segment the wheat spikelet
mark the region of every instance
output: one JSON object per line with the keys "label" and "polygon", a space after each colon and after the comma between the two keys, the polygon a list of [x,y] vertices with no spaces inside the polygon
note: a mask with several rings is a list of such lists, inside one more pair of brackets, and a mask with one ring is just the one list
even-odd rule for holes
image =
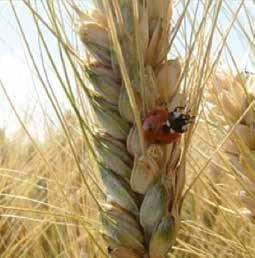
{"label": "wheat spikelet", "polygon": [[89,134],[90,142],[107,195],[107,199],[101,217],[104,228],[103,236],[106,241],[109,256],[119,258],[136,258],[143,257],[158,258],[165,257],[174,244],[180,223],[180,214],[185,177],[185,168],[184,159],[181,159],[181,141],[167,145],[148,145],[144,140],[141,128],[142,120],[146,114],[161,103],[165,103],[171,110],[177,105],[185,105],[186,98],[180,87],[178,81],[181,70],[179,59],[167,60],[170,28],[170,20],[172,13],[172,1],[168,0],[126,1],[113,1],[97,1],[97,8],[89,15],[76,11],[79,15],[79,35],[87,50],[84,71],[88,82],[85,90],[89,100],[86,104],[89,116]]}
{"label": "wheat spikelet", "polygon": [[255,215],[255,176],[254,171],[255,165],[254,161],[255,161],[255,108],[254,104],[255,96],[255,77],[251,75],[238,74],[234,78],[229,75],[217,76],[213,79],[212,87],[211,90],[212,102],[216,105],[214,110],[222,125],[226,125],[234,128],[232,133],[224,146],[224,152],[226,153],[231,165],[238,171],[242,172],[240,180],[243,187],[243,189],[240,193],[240,197],[247,209],[246,214],[253,219]]}

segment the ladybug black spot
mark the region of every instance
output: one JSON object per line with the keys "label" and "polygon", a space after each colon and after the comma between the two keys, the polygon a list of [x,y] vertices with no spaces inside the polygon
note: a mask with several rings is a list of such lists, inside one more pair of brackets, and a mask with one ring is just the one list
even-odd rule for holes
{"label": "ladybug black spot", "polygon": [[164,124],[162,127],[162,130],[165,132],[169,132],[171,128],[172,127],[167,126],[169,125]]}
{"label": "ladybug black spot", "polygon": [[159,139],[157,139],[155,140],[156,144],[161,144],[163,142]]}
{"label": "ladybug black spot", "polygon": [[153,127],[150,123],[148,126],[148,131],[151,131],[149,132],[153,131]]}

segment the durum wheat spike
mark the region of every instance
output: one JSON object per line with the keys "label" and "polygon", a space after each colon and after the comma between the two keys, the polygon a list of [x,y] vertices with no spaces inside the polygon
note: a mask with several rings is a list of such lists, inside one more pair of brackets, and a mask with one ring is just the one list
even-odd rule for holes
{"label": "durum wheat spike", "polygon": [[141,126],[144,116],[158,105],[164,104],[171,109],[175,107],[184,105],[186,98],[179,86],[178,79],[181,72],[181,65],[178,59],[171,60],[167,59],[172,10],[172,1],[168,0],[124,1],[113,1],[97,1],[97,8],[88,15],[83,16],[82,12],[78,12],[80,17],[78,30],[80,38],[86,48],[87,52],[84,69],[89,97],[88,111],[91,130],[93,134],[91,140],[100,173],[107,197],[101,217],[104,230],[103,237],[106,242],[109,256],[119,258],[138,258],[142,257],[155,258],[164,258],[174,244],[180,223],[181,198],[185,180],[185,170],[184,159],[181,159],[181,141],[166,145],[148,144],[142,137]]}

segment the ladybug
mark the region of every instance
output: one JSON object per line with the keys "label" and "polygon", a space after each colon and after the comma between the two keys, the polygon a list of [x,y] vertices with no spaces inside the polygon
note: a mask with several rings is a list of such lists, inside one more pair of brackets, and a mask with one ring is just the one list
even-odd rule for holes
{"label": "ladybug", "polygon": [[158,107],[153,111],[148,113],[143,121],[143,126],[142,126],[145,139],[146,139],[147,143],[152,144],[168,144],[176,142],[181,137],[182,133],[186,132],[188,128],[188,124],[193,123],[195,117],[190,115],[189,111],[185,113],[186,107],[178,106],[170,113],[166,108],[162,107]]}

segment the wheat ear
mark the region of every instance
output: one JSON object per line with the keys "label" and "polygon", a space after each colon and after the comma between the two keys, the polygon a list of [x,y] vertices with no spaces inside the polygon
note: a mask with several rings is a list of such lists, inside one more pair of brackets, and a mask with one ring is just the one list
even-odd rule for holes
{"label": "wheat ear", "polygon": [[90,141],[107,196],[101,217],[104,230],[103,236],[106,241],[109,256],[119,258],[138,258],[142,257],[157,258],[165,257],[175,242],[176,237],[180,224],[180,213],[182,202],[182,196],[185,180],[185,164],[181,154],[181,141],[167,145],[148,145],[143,138],[142,123],[144,116],[158,105],[164,102],[170,110],[176,106],[185,104],[186,98],[178,82],[181,71],[181,65],[178,59],[168,60],[167,55],[169,48],[170,20],[172,13],[172,0],[125,1],[97,1],[97,7],[91,14],[86,14],[81,11],[76,11],[79,15],[79,37],[86,47],[87,53],[84,68],[84,72],[87,78],[85,90],[89,100],[86,105],[89,115]]}
{"label": "wheat ear", "polygon": [[216,108],[213,110],[217,112],[217,117],[219,117],[223,125],[233,128],[233,133],[232,133],[224,146],[224,151],[228,158],[228,159],[235,170],[241,172],[241,174],[236,174],[243,188],[240,192],[240,197],[243,203],[247,208],[245,213],[250,217],[254,219],[255,217],[255,176],[254,172],[255,166],[255,104],[255,76],[251,75],[246,75],[241,73],[233,77],[227,74],[223,75],[216,75],[212,81],[211,93],[213,97],[214,103]]}

